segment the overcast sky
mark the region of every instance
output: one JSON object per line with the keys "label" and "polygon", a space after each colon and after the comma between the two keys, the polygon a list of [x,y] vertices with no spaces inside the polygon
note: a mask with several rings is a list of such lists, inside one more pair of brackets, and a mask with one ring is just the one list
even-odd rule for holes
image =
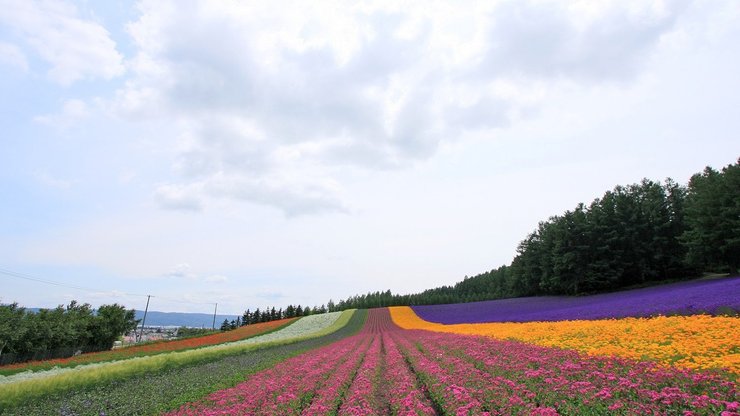
{"label": "overcast sky", "polygon": [[718,169],[737,160],[740,149],[740,1],[601,1],[367,2],[119,1],[91,2],[0,0],[0,269],[66,285],[56,286],[0,274],[0,301],[47,308],[75,299],[95,305],[116,302],[142,310],[150,293],[152,310],[209,312],[218,301],[220,311],[231,314],[268,305],[316,304],[378,289],[406,293],[446,284],[511,262],[517,245],[540,221],[595,198],[617,185],[670,177],[682,183],[709,164]]}

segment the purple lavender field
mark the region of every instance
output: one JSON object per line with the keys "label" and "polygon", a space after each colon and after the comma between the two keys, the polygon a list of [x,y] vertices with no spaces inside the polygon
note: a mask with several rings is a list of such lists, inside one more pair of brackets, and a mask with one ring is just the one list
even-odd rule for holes
{"label": "purple lavender field", "polygon": [[428,321],[446,324],[496,322],[519,322],[604,319],[609,318],[638,317],[673,314],[721,313],[729,310],[740,311],[740,277],[709,280],[697,280],[626,291],[579,297],[551,296],[516,298],[458,304],[413,306],[413,310],[422,318]]}

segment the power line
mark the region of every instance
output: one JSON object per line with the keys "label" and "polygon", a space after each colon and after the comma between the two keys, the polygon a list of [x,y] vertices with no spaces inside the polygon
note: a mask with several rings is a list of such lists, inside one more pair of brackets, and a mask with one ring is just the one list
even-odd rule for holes
{"label": "power line", "polygon": [[216,302],[199,302],[183,300],[179,300],[171,298],[159,296],[152,295],[152,297],[172,302],[181,303],[191,304],[212,305],[216,304]]}
{"label": "power line", "polygon": [[[8,276],[31,281],[47,284],[63,287],[92,292],[106,292],[103,290],[99,290],[81,286],[58,282],[40,278],[30,275],[23,273],[16,272],[2,268],[0,268],[0,273]],[[119,292],[125,295],[134,296],[145,296],[147,295],[133,294],[131,293]]]}
{"label": "power line", "polygon": [[145,297],[149,296],[171,302],[188,304],[211,305],[217,304],[214,302],[200,302],[181,300],[155,295],[150,295],[131,293],[119,291],[109,291],[94,289],[87,287],[80,286],[67,283],[63,283],[42,278],[24,273],[17,272],[3,268],[0,268],[0,274],[20,279],[57,286],[86,291],[91,293],[114,292],[121,295],[128,296]]}

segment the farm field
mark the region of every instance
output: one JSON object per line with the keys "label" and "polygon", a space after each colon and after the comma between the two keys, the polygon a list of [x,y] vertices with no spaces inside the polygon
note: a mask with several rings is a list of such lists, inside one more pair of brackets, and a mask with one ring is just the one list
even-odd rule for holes
{"label": "farm field", "polygon": [[664,366],[615,357],[593,357],[571,350],[542,347],[515,341],[419,330],[403,330],[394,324],[388,309],[373,309],[361,333],[332,344],[286,360],[269,369],[255,374],[236,386],[215,392],[200,400],[186,404],[165,415],[322,415],[326,414],[353,415],[415,414],[421,415],[602,414],[734,414],[738,407],[736,383],[725,375]]}
{"label": "farm field", "polygon": [[[46,371],[12,375],[0,384],[0,415],[127,415],[131,414],[204,415],[581,415],[739,415],[738,391],[740,322],[738,316],[686,315],[600,319],[569,319],[552,321],[443,324],[424,320],[409,306],[312,315],[294,321],[290,324],[257,336],[196,349]],[[535,302],[531,311],[533,315],[546,308]],[[467,305],[444,305],[449,310],[463,310]],[[576,308],[572,318],[582,318]],[[687,300],[676,297],[676,304]]]}
{"label": "farm field", "polygon": [[0,379],[0,409],[23,402],[55,393],[86,388],[112,382],[142,374],[163,371],[173,368],[190,366],[196,364],[213,361],[267,347],[273,347],[308,339],[322,337],[338,331],[349,323],[354,315],[354,310],[304,317],[282,330],[246,340],[209,346],[198,349],[146,356],[111,362],[87,364],[72,368],[57,368],[45,371],[20,373]]}
{"label": "farm field", "polygon": [[[113,360],[66,366],[55,367],[50,369],[42,367],[38,372],[33,367],[26,371],[0,377],[0,386],[14,382],[53,377],[58,377],[63,374],[75,373],[82,375],[97,371],[104,371],[108,369],[119,369],[128,365],[126,361],[136,362],[131,367],[147,365],[151,363],[155,366],[167,361],[188,361],[195,357],[200,360],[210,356],[226,355],[231,351],[240,351],[255,345],[296,340],[306,337],[320,336],[324,331],[331,330],[342,314],[342,311],[324,314],[308,316],[277,326],[267,326],[267,330],[262,326],[261,334],[241,339],[237,337],[228,337],[228,333],[214,335],[227,335],[221,338],[221,343],[215,344],[210,340],[212,336],[202,337],[211,342],[200,347],[198,352],[185,353],[193,349],[192,345],[199,345],[198,338],[189,339],[179,345],[187,347],[168,352],[176,354],[165,355],[161,360],[155,360],[151,357],[159,355],[164,351],[154,351],[146,354],[146,349],[133,356],[120,355],[118,360]],[[229,339],[239,339],[231,342],[224,342]],[[268,328],[275,328],[271,332]],[[348,311],[343,313],[352,313]]]}
{"label": "farm field", "polygon": [[[575,348],[565,349],[512,340],[439,331],[439,327],[455,328],[459,325],[442,325],[422,321],[408,306],[355,312],[346,325],[331,334],[283,345],[270,345],[206,362],[189,364],[90,385],[85,388],[39,396],[0,410],[0,414],[17,415],[116,415],[139,414],[194,415],[392,415],[401,414],[434,415],[678,414],[687,415],[721,414],[727,416],[738,414],[737,377],[732,371],[720,370],[705,371],[660,362],[587,354]],[[428,329],[402,329],[410,322],[417,326],[428,325]],[[705,319],[725,319],[735,323],[739,318],[698,316]],[[686,319],[694,317],[665,317],[660,319]]]}
{"label": "farm field", "polygon": [[119,379],[107,380],[82,388],[40,395],[16,403],[6,404],[0,403],[0,414],[5,415],[109,415],[139,415],[156,414],[219,389],[231,386],[241,381],[250,374],[273,365],[279,361],[314,348],[326,345],[350,336],[361,329],[367,316],[366,310],[342,315],[349,318],[341,327],[322,335],[285,344],[272,343],[260,348],[252,348],[244,352],[205,362],[194,362],[181,366],[171,366],[155,371]]}
{"label": "farm field", "polygon": [[544,346],[577,350],[592,355],[610,356],[614,355],[627,358],[657,361],[665,365],[701,369],[725,369],[735,374],[740,374],[740,349],[737,341],[740,337],[740,317],[715,317],[703,315],[647,318],[634,318],[599,320],[582,320],[551,322],[460,324],[446,325],[423,321],[408,307],[391,307],[394,322],[406,329],[419,329],[456,334],[481,335],[498,339],[512,339]]}

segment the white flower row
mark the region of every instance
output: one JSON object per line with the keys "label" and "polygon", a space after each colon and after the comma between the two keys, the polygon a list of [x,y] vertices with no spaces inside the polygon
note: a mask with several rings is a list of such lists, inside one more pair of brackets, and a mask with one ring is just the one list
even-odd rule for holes
{"label": "white flower row", "polygon": [[[304,337],[323,330],[334,324],[341,314],[341,312],[332,312],[330,313],[320,314],[303,317],[286,327],[271,333],[229,343],[203,347],[203,349],[208,349],[223,348],[230,345],[239,344],[255,344],[278,341],[283,341],[291,339]],[[31,379],[42,378],[64,373],[103,366],[111,363],[109,362],[94,363],[64,368],[57,367],[47,370],[34,372],[30,370],[8,376],[4,376],[0,375],[0,384],[6,384]],[[136,357],[123,360],[119,360],[115,362],[135,360],[140,359],[145,357]]]}
{"label": "white flower row", "polygon": [[328,313],[307,316],[301,318],[292,324],[275,332],[226,344],[221,345],[246,344],[251,344],[276,341],[280,341],[308,336],[313,333],[321,331],[329,327],[337,321],[342,312],[332,312]]}

